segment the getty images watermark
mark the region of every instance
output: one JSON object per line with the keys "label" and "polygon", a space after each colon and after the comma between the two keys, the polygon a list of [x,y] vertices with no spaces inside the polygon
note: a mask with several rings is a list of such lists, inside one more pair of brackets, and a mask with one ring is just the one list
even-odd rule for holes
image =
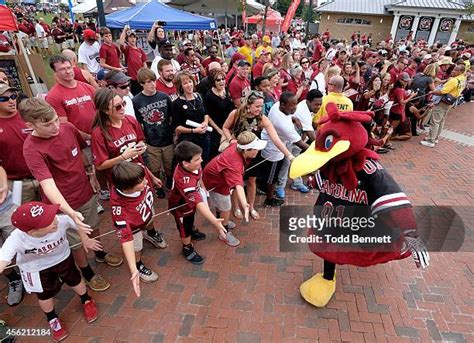
{"label": "getty images watermark", "polygon": [[[282,206],[280,213],[280,251],[307,251],[309,243],[321,250],[342,252],[347,251],[392,251],[399,248],[403,241],[403,232],[392,224],[385,214],[375,215],[370,215],[370,207],[362,206],[317,206]],[[417,206],[413,208],[419,234],[429,250],[450,252],[459,251],[474,252],[474,207],[453,207]]]}

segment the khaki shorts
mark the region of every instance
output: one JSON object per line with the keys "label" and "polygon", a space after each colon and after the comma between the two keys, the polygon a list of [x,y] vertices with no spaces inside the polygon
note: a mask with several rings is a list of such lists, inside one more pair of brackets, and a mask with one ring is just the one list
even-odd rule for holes
{"label": "khaki shorts", "polygon": [[214,207],[218,210],[223,212],[226,211],[230,211],[232,206],[231,199],[231,195],[223,195],[219,193],[210,190],[209,195],[209,204],[210,208]]}
{"label": "khaki shorts", "polygon": [[158,175],[161,171],[163,169],[166,175],[171,176],[172,174],[172,163],[174,155],[174,145],[170,145],[165,147],[155,147],[147,144],[147,151],[149,159],[149,166],[150,170],[153,174]]}
{"label": "khaki shorts", "polygon": [[[83,215],[84,219],[84,223],[90,226],[94,230],[96,229],[99,223],[99,217],[97,211],[97,202],[95,194],[89,201],[80,207],[74,210],[79,212]],[[67,238],[71,246],[71,250],[77,250],[81,248],[81,240],[79,235],[76,229],[70,228],[67,231]]]}
{"label": "khaki shorts", "polygon": [[[38,181],[34,179],[23,179],[22,182],[22,204],[33,201],[39,201],[41,200],[40,191],[40,186]],[[13,181],[9,180],[8,181],[8,186],[9,190],[12,190],[13,186]]]}
{"label": "khaki shorts", "polygon": [[38,47],[41,48],[48,49],[49,45],[48,43],[48,39],[46,38],[40,38],[36,41],[38,42]]}
{"label": "khaki shorts", "polygon": [[[0,213],[0,242],[5,242],[6,239],[11,233],[15,228],[12,224],[11,221],[11,216],[17,207],[16,205],[12,205],[9,209],[2,213]],[[1,243],[0,246],[1,248]]]}

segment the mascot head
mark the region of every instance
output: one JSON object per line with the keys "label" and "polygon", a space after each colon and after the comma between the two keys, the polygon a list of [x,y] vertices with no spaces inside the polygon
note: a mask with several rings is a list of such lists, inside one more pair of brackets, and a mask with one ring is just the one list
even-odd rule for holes
{"label": "mascot head", "polygon": [[308,174],[324,167],[328,170],[329,177],[331,181],[336,182],[337,178],[341,179],[345,187],[349,189],[354,189],[357,185],[357,180],[354,172],[361,170],[367,157],[378,158],[377,154],[372,151],[364,148],[368,142],[368,134],[363,124],[368,123],[372,120],[373,112],[339,112],[337,106],[333,103],[328,103],[326,107],[327,115],[318,122],[320,126],[316,134],[316,139],[305,152],[294,159],[291,165],[290,172],[290,177],[294,178]]}

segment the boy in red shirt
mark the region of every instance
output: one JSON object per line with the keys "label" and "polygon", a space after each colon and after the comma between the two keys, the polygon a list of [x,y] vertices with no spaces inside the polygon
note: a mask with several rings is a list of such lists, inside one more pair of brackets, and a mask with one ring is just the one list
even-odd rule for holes
{"label": "boy in red shirt", "polygon": [[100,48],[99,53],[100,62],[100,66],[105,69],[121,71],[126,72],[126,70],[120,63],[120,51],[118,47],[114,44],[111,32],[107,27],[100,28],[100,35],[103,40],[103,43]]}
{"label": "boy in red shirt", "polygon": [[175,153],[175,157],[178,163],[175,169],[173,177],[173,185],[169,197],[169,208],[172,215],[174,216],[183,246],[182,251],[183,256],[190,262],[194,264],[202,264],[205,260],[195,251],[191,240],[202,240],[206,238],[205,234],[198,231],[194,226],[194,220],[196,211],[198,211],[210,222],[218,229],[220,239],[226,240],[226,236],[227,232],[222,225],[222,219],[217,219],[210,210],[207,204],[207,197],[202,182],[202,171],[201,167],[202,159],[202,149],[197,145],[188,141],[183,141],[176,146]]}
{"label": "boy in red shirt", "polygon": [[124,161],[113,167],[111,178],[112,184],[110,204],[112,209],[112,219],[126,259],[131,273],[131,278],[135,293],[139,298],[140,294],[139,283],[140,279],[145,282],[153,282],[158,280],[158,275],[152,270],[144,265],[141,259],[141,251],[143,248],[143,235],[141,231],[153,226],[153,200],[154,202],[152,183],[147,170],[141,165],[136,163]]}
{"label": "boy in red shirt", "polygon": [[143,49],[137,47],[137,39],[135,31],[130,30],[130,29],[127,25],[122,32],[119,40],[120,44],[120,48],[124,55],[128,75],[131,79],[131,86],[130,90],[133,95],[137,95],[142,89],[140,85],[137,80],[137,74],[139,69],[143,67],[147,67],[146,60],[147,62],[147,56]]}
{"label": "boy in red shirt", "polygon": [[16,228],[6,240],[0,251],[0,272],[1,274],[15,257],[21,272],[25,289],[30,293],[35,293],[38,299],[39,305],[45,314],[51,329],[51,334],[54,341],[60,341],[68,337],[68,331],[55,313],[53,298],[61,289],[64,282],[80,296],[86,322],[91,323],[97,319],[98,313],[95,301],[88,295],[86,286],[74,262],[66,232],[73,229],[79,231],[82,243],[90,249],[100,249],[101,244],[96,240],[87,238],[86,233],[91,233],[90,229],[83,231],[66,215],[57,216],[60,205],[50,205],[40,202],[28,202],[19,207],[12,215],[12,223]]}
{"label": "boy in red shirt", "polygon": [[[23,147],[23,153],[27,164],[33,176],[40,183],[43,202],[59,204],[61,211],[70,217],[79,228],[89,228],[96,229],[99,223],[97,212],[97,200],[92,191],[91,182],[95,179],[92,172],[86,173],[85,163],[88,160],[83,152],[87,145],[77,129],[70,122],[60,123],[58,115],[45,101],[37,98],[24,99],[20,105],[19,111],[25,121],[28,128],[33,129],[32,134],[26,138]],[[73,248],[73,255],[89,287],[96,291],[104,291],[110,287],[110,283],[101,276],[94,273],[89,264],[84,250],[78,245]],[[118,266],[123,262],[122,258],[114,254],[101,251],[95,252],[97,262],[105,262],[111,266]],[[81,241],[75,232],[68,230],[68,239],[73,246]],[[98,235],[100,231],[96,230],[92,233],[93,238]]]}
{"label": "boy in red shirt", "polygon": [[232,205],[231,200],[231,192],[235,190],[236,194],[241,206],[244,210],[245,215],[245,219],[248,223],[249,211],[249,205],[247,202],[244,187],[244,178],[245,168],[253,158],[257,155],[258,151],[265,148],[267,142],[259,139],[254,133],[247,131],[243,131],[237,138],[237,144],[232,144],[223,152],[210,161],[206,166],[203,173],[203,180],[206,187],[209,191],[209,203],[211,208],[216,208],[219,214],[223,219],[222,223],[224,227],[228,232],[224,242],[230,246],[238,246],[240,242],[229,230],[235,228],[236,224],[229,220]]}

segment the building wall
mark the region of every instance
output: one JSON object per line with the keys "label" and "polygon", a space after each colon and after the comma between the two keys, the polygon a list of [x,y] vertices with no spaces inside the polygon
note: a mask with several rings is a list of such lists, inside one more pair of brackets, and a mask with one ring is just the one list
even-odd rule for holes
{"label": "building wall", "polygon": [[[366,34],[372,33],[373,39],[374,42],[378,42],[387,38],[390,32],[393,20],[393,16],[386,16],[378,15],[380,16],[361,15],[349,13],[348,14],[332,13],[322,13],[320,18],[319,31],[322,34],[328,27],[331,33],[331,37],[338,39],[347,39],[349,42],[351,34],[355,31],[360,31],[361,34],[368,33]],[[338,23],[338,19],[343,19],[348,18],[362,19],[370,21],[371,25],[341,24]],[[379,21],[383,19],[381,24]]]}
{"label": "building wall", "polygon": [[463,39],[465,42],[469,42],[470,43],[474,42],[474,22],[462,21],[458,33],[457,38]]}

